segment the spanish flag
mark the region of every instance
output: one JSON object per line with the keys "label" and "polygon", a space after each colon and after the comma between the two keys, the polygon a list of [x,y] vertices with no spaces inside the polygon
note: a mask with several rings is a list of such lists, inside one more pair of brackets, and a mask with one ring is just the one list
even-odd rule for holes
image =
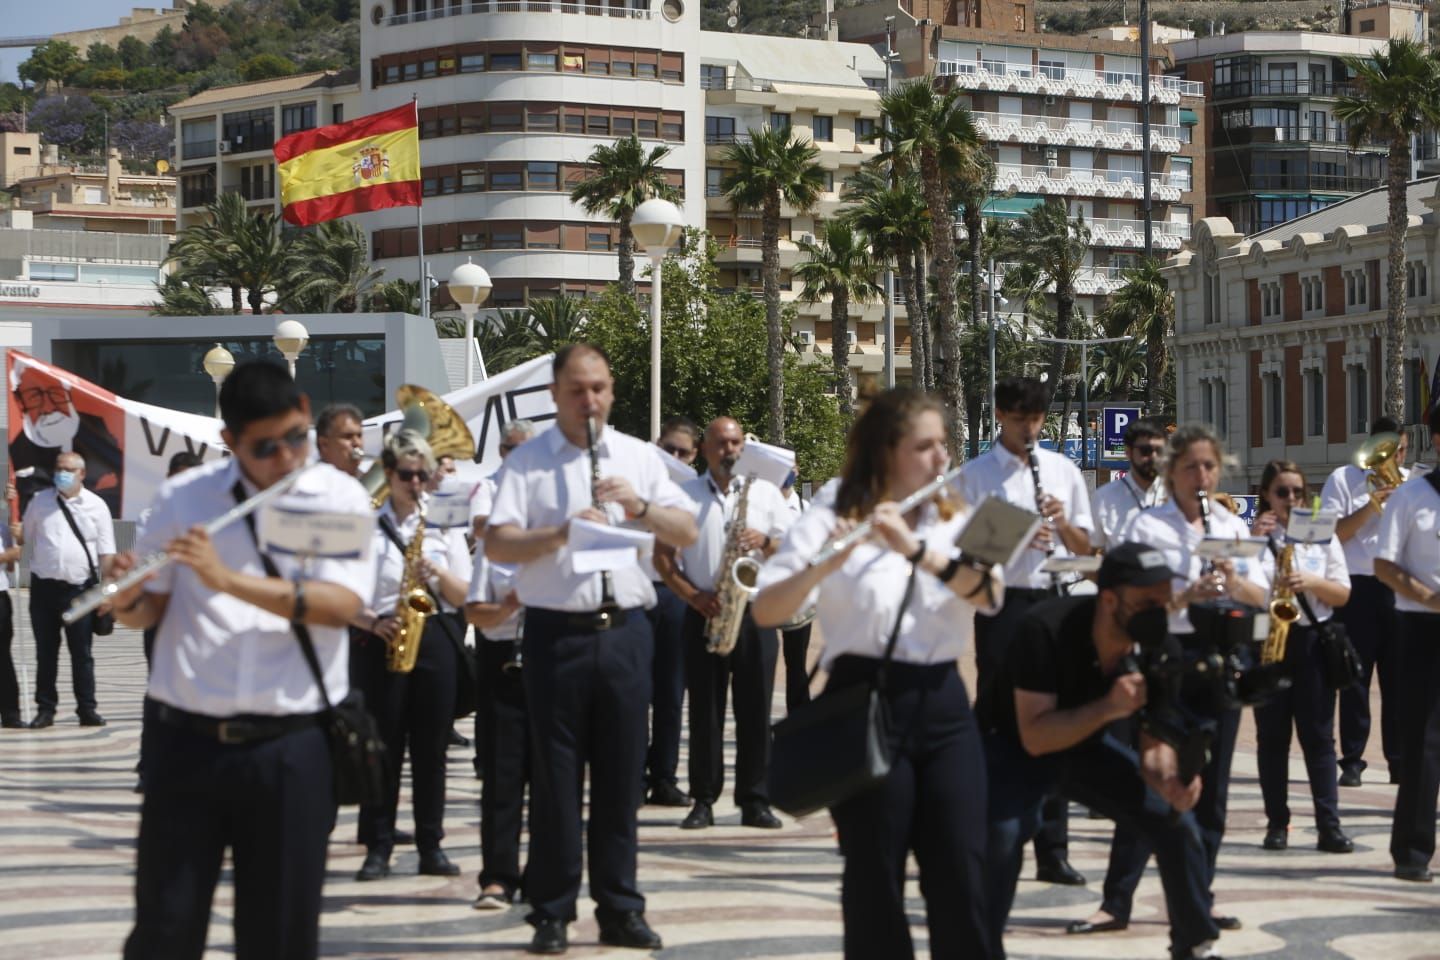
{"label": "spanish flag", "polygon": [[274,153],[279,173],[284,219],[297,226],[307,226],[357,213],[399,206],[421,206],[422,200],[417,104],[413,101],[402,106],[347,122],[287,135],[275,144]]}

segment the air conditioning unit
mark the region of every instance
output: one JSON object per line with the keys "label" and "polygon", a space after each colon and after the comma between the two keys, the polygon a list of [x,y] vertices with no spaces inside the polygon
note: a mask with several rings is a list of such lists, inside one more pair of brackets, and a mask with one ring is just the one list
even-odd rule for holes
{"label": "air conditioning unit", "polygon": [[814,335],[812,331],[803,331],[797,331],[795,335],[797,343],[802,347],[809,347],[814,345]]}
{"label": "air conditioning unit", "polygon": [[1044,104],[1048,106],[1054,105],[1057,101],[1057,97],[1053,95],[1048,95],[1044,97]]}
{"label": "air conditioning unit", "polygon": [[816,240],[815,235],[811,233],[800,233],[798,242],[815,244]]}
{"label": "air conditioning unit", "polygon": [[1039,144],[1030,143],[1025,145],[1025,151],[1028,153],[1035,153],[1039,152],[1040,148]]}
{"label": "air conditioning unit", "polygon": [[847,331],[847,345],[851,348],[857,347],[858,342],[858,334],[854,331]]}
{"label": "air conditioning unit", "polygon": [[223,139],[218,142],[218,150],[220,154],[227,154],[231,151],[232,145],[230,140]]}

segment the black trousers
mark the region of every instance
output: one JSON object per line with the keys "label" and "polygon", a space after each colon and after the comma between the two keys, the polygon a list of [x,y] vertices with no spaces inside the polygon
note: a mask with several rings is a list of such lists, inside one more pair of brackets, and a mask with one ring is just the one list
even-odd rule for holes
{"label": "black trousers", "polygon": [[[1005,662],[1010,640],[1015,634],[1020,620],[1029,609],[1038,603],[1055,595],[1052,591],[1026,588],[1006,588],[1003,608],[995,616],[975,615],[977,673],[977,699],[992,696],[989,688]],[[1038,863],[1045,864],[1068,859],[1068,812],[1066,799],[1058,793],[1045,797],[1040,828],[1034,834],[1034,850]],[[977,703],[981,716],[989,716],[988,710]],[[1011,695],[1008,690],[1002,695]]]}
{"label": "black trousers", "polygon": [[531,836],[526,882],[532,922],[541,918],[574,921],[582,871],[581,793],[586,764],[590,769],[588,844],[590,892],[602,919],[645,908],[637,883],[637,811],[640,804],[646,744],[646,715],[651,696],[653,641],[649,621],[640,609],[626,611],[623,623],[605,632],[575,625],[569,614],[540,608],[526,608],[523,679],[532,735]]}
{"label": "black trousers", "polygon": [[326,737],[318,725],[252,744],[223,745],[155,718],[152,701],[147,701],[143,729],[146,768],[137,862],[135,925],[124,947],[124,960],[198,960],[203,956],[212,900],[227,847],[233,857],[235,954],[239,960],[310,960],[318,955],[319,924],[328,835],[336,814],[331,756]]}
{"label": "black trousers", "polygon": [[517,641],[479,639],[480,710],[486,714],[482,727],[484,738],[479,745],[482,762],[483,780],[480,800],[482,865],[478,880],[480,888],[499,883],[511,899],[523,885],[520,851],[525,809],[525,790],[530,777],[529,723],[526,708],[524,684],[520,670],[505,667],[514,660]]}
{"label": "black trousers", "polygon": [[[898,960],[915,956],[904,899],[907,858],[912,851],[918,865],[932,957],[983,960],[999,956],[999,945],[991,940],[987,923],[989,886],[985,872],[986,780],[980,737],[964,685],[954,664],[916,665],[893,661],[886,672],[893,764],[883,783],[831,808],[845,862],[843,876],[844,955],[849,960]],[[873,680],[878,659],[843,655],[834,662],[826,692]]]}
{"label": "black trousers", "polygon": [[1375,576],[1352,575],[1350,601],[1336,611],[1337,618],[1344,623],[1362,664],[1363,672],[1358,683],[1339,692],[1340,767],[1362,772],[1366,766],[1363,756],[1371,732],[1370,688],[1372,675],[1378,676],[1381,699],[1381,741],[1383,753],[1391,770],[1398,771],[1401,743],[1399,727],[1401,688],[1401,660],[1394,592]]}
{"label": "black trousers", "polygon": [[360,807],[361,830],[368,847],[387,855],[393,850],[403,758],[409,745],[416,846],[421,852],[438,849],[444,836],[446,753],[454,713],[457,663],[454,645],[440,624],[430,617],[423,632],[415,668],[409,673],[394,673],[383,670],[384,642],[377,643],[382,670],[368,674],[374,691],[365,690],[366,703],[378,723],[386,747],[389,764],[388,796],[384,804]]}
{"label": "black trousers", "polygon": [[1056,792],[1102,813],[1141,838],[1156,852],[1170,920],[1172,947],[1184,951],[1219,935],[1210,915],[1206,853],[1195,818],[1190,812],[1173,819],[1169,805],[1142,781],[1137,753],[1108,732],[1052,757],[1033,758],[1008,734],[989,734],[985,739],[989,789],[988,875],[991,881],[991,929],[994,942],[1000,943],[1013,901],[1022,865],[1024,843],[1039,826],[1043,798]]}
{"label": "black trousers", "polygon": [[1395,866],[1422,866],[1428,864],[1435,852],[1436,838],[1437,796],[1440,792],[1440,642],[1440,615],[1402,612],[1398,616],[1400,623],[1401,694],[1400,713],[1401,748],[1398,783],[1390,847]]}
{"label": "black trousers", "polygon": [[13,637],[13,607],[11,595],[7,590],[0,590],[0,716],[19,718],[20,712],[20,692],[12,655]]}
{"label": "black trousers", "polygon": [[[1200,799],[1192,812],[1204,846],[1207,870],[1205,886],[1207,901],[1213,907],[1213,886],[1217,857],[1223,838],[1227,812],[1229,779],[1239,726],[1240,710],[1218,709],[1208,688],[1193,690],[1187,688],[1182,695],[1192,712],[1216,720],[1216,731],[1209,762],[1201,771],[1202,787]],[[1133,898],[1153,849],[1152,842],[1140,832],[1117,821],[1104,885],[1101,909],[1120,920],[1128,922],[1133,904]]]}
{"label": "black trousers", "polygon": [[686,670],[689,699],[689,773],[691,797],[698,802],[715,803],[724,789],[724,724],[728,693],[733,691],[737,745],[734,796],[737,807],[768,803],[768,773],[770,750],[770,713],[778,651],[778,632],[772,629],[758,630],[747,609],[744,615],[735,647],[727,657],[706,651],[705,618],[692,608],[685,615]]}
{"label": "black trousers", "polygon": [[685,686],[685,649],[683,625],[687,605],[665,584],[656,581],[657,604],[646,613],[650,620],[654,641],[650,738],[646,761],[646,783],[652,788],[664,784],[676,785],[682,727]]}
{"label": "black trousers", "polygon": [[781,636],[782,654],[786,670],[785,696],[787,715],[798,707],[810,702],[809,677],[807,664],[808,648],[814,621],[798,628],[782,631]]}
{"label": "black trousers", "polygon": [[68,626],[63,625],[61,617],[72,601],[84,591],[84,586],[51,579],[32,577],[29,608],[37,652],[36,704],[40,711],[56,712],[59,703],[57,689],[58,661],[62,629],[72,662],[72,686],[78,710],[96,710],[94,659],[91,652],[93,616],[87,616]]}
{"label": "black trousers", "polygon": [[1267,822],[1271,828],[1284,828],[1291,822],[1288,795],[1291,732],[1293,727],[1304,757],[1313,800],[1316,826],[1321,830],[1339,829],[1337,771],[1334,733],[1336,693],[1326,684],[1316,628],[1295,624],[1289,631],[1285,661],[1293,682],[1291,687],[1254,709],[1257,738],[1257,764]]}

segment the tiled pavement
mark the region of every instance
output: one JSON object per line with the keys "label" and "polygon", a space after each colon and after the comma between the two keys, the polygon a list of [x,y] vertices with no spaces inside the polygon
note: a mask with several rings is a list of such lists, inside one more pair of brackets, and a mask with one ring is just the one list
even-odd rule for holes
{"label": "tiled pavement", "polygon": [[[122,631],[96,644],[101,708],[111,724],[102,730],[80,729],[71,714],[67,656],[62,654],[60,724],[46,732],[4,731],[0,741],[0,956],[8,960],[115,958],[130,924],[138,797],[131,793],[144,670],[138,634]],[[1217,888],[1220,908],[1243,918],[1245,929],[1222,938],[1226,957],[1415,960],[1440,957],[1440,887],[1405,884],[1390,878],[1386,849],[1393,788],[1374,781],[1341,793],[1345,826],[1358,843],[1354,856],[1317,854],[1298,752],[1292,766],[1295,819],[1290,852],[1274,854],[1258,848],[1263,828],[1251,729],[1247,718],[1231,793],[1230,820]],[[732,958],[827,958],[840,956],[839,870],[830,824],[823,814],[774,832],[741,829],[735,809],[722,805],[715,829],[693,834],[676,828],[683,811],[646,807],[641,812],[641,884],[649,899],[648,917],[665,938],[670,960],[718,960]],[[518,957],[529,936],[521,907],[499,915],[472,911],[478,865],[477,790],[466,751],[451,752],[446,847],[466,873],[453,880],[416,876],[413,850],[397,856],[392,879],[365,885],[351,880],[364,852],[354,844],[354,808],[343,811],[332,840],[322,933],[324,956],[360,958]],[[1085,938],[1065,936],[1063,926],[1097,905],[1111,828],[1076,811],[1072,821],[1072,860],[1092,881],[1085,889],[1022,883],[1007,943],[1012,958],[1160,958],[1167,943],[1162,894],[1152,868],[1140,890],[1133,927],[1124,933]],[[587,901],[581,900],[582,919],[571,927],[571,957],[634,957],[636,952],[599,948]],[[217,893],[210,954],[230,956],[232,894],[226,879]],[[18,663],[33,683],[34,647],[23,623],[15,640]],[[911,915],[923,956],[923,906],[911,875]]]}

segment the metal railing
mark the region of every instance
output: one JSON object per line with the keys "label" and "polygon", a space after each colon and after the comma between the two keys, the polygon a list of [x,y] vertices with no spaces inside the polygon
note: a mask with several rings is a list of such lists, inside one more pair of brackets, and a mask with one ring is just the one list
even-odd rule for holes
{"label": "metal railing", "polygon": [[758,92],[769,92],[774,90],[773,81],[767,79],[738,76],[731,75],[723,78],[719,77],[701,77],[701,86],[702,90],[740,90]]}
{"label": "metal railing", "polygon": [[[1137,121],[1097,120],[1067,117],[1049,117],[1025,114],[1005,114],[989,112],[975,112],[973,116],[975,121],[990,127],[1000,127],[1013,123],[1023,130],[1035,130],[1042,127],[1048,132],[1073,134],[1082,133],[1095,133],[1129,135],[1138,138],[1142,135],[1143,125]],[[1151,139],[1180,139],[1182,128],[1178,125],[1155,124],[1151,123]]]}
{"label": "metal railing", "polygon": [[1217,100],[1256,96],[1347,96],[1357,93],[1357,87],[1349,81],[1314,81],[1307,79],[1290,79],[1286,80],[1239,80],[1213,84],[1212,99]]}
{"label": "metal railing", "polygon": [[599,3],[575,3],[552,0],[463,0],[449,5],[437,4],[435,8],[391,15],[380,20],[381,26],[398,26],[472,14],[501,13],[558,13],[576,15],[601,16],[625,19],[650,20],[653,16],[652,10]]}
{"label": "metal railing", "polygon": [[[1044,178],[1059,180],[1069,179],[1073,181],[1120,184],[1129,182],[1139,187],[1142,171],[1077,168],[1058,166],[1023,164],[999,164],[996,169],[997,181],[1002,181],[1008,177],[1025,179]],[[1163,176],[1151,176],[1152,188],[1163,186],[1174,187],[1186,192],[1192,188],[1192,178],[1187,175],[1167,174]]]}
{"label": "metal railing", "polygon": [[[1098,218],[1085,221],[1093,233],[1102,232],[1111,233],[1136,232],[1143,234],[1145,227],[1145,221],[1136,219]],[[1182,239],[1188,239],[1190,235],[1190,224],[1169,221],[1153,220],[1152,225],[1152,235],[1159,237],[1176,237]]]}
{"label": "metal railing", "polygon": [[[1113,71],[1100,71],[1056,65],[1038,66],[983,59],[979,62],[954,60],[941,60],[937,62],[937,76],[985,78],[990,79],[1005,77],[1024,79],[1039,79],[1055,83],[1084,83],[1097,82],[1106,86],[1130,86],[1138,90],[1141,85],[1141,75],[1137,72]],[[1204,96],[1203,82],[1162,75],[1150,75],[1152,93],[1159,91],[1173,92],[1185,96]]]}
{"label": "metal railing", "polygon": [[750,142],[750,136],[748,132],[735,131],[726,133],[706,133],[705,139],[706,145],[724,145]]}

